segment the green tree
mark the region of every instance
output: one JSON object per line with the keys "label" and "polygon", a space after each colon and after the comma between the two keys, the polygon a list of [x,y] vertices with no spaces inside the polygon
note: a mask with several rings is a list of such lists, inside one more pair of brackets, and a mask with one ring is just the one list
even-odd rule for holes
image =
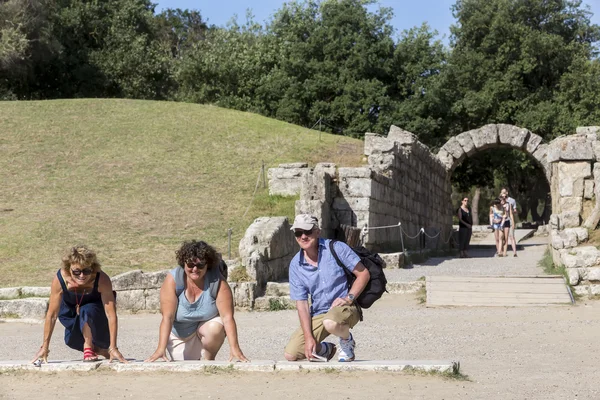
{"label": "green tree", "polygon": [[55,4],[50,0],[32,0],[28,1],[12,0],[0,1],[0,99],[28,99],[31,92],[36,90],[37,82],[36,71],[40,64],[44,64],[60,51],[60,44],[53,38],[51,16]]}
{"label": "green tree", "polygon": [[455,96],[452,103],[453,131],[460,132],[490,123],[508,123],[526,127],[548,139],[560,134],[570,133],[574,127],[573,123],[558,124],[554,105],[563,75],[567,74],[578,61],[591,59],[594,51],[594,44],[600,37],[599,27],[590,23],[591,12],[581,6],[581,0],[458,0],[452,10],[458,23],[451,27],[451,42],[452,50],[444,85],[455,90]]}
{"label": "green tree", "polygon": [[310,126],[320,119],[334,132],[357,136],[376,127],[382,110],[389,109],[390,100],[387,94],[394,43],[391,37],[392,29],[389,23],[391,11],[385,7],[370,13],[367,7],[372,1],[343,0],[319,2],[313,1],[287,3],[275,13],[267,28],[269,46],[276,51],[276,57],[268,75],[262,81],[258,92],[261,112],[273,117],[306,126]]}

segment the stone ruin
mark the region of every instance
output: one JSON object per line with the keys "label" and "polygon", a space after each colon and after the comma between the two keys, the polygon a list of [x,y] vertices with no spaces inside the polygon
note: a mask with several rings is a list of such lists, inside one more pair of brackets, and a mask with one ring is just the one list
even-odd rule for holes
{"label": "stone ruin", "polygon": [[[294,172],[297,180],[302,180],[300,187],[300,199],[296,205],[296,213],[312,213],[320,219],[326,237],[335,237],[340,224],[352,225],[358,228],[400,225],[408,235],[415,234],[422,227],[430,237],[438,234],[437,239],[415,245],[435,247],[446,244],[455,207],[450,202],[450,179],[453,171],[465,158],[489,149],[501,147],[518,149],[530,155],[540,166],[551,188],[552,205],[550,246],[555,264],[567,267],[569,282],[579,294],[600,294],[600,250],[593,246],[583,246],[589,237],[589,231],[597,228],[600,218],[600,127],[578,127],[575,134],[557,138],[549,143],[542,143],[542,138],[526,129],[506,124],[491,124],[452,137],[435,155],[411,133],[392,125],[387,137],[369,133],[365,135],[365,153],[368,157],[368,166],[356,168],[339,168],[333,164],[321,163],[308,170],[303,166]],[[390,229],[366,230],[362,240],[367,247],[380,252],[397,251],[400,243],[400,229]],[[273,177],[284,176],[280,173],[273,173]]]}
{"label": "stone ruin", "polygon": [[[494,147],[514,148],[525,152],[538,162],[550,184],[552,200],[550,247],[555,264],[566,267],[569,282],[579,294],[600,295],[600,249],[586,244],[591,232],[597,228],[600,218],[600,127],[579,127],[574,135],[560,137],[547,144],[537,135],[525,129],[506,124],[492,124],[452,137],[435,155],[413,135],[393,125],[386,136],[369,133],[365,135],[364,153],[368,158],[368,166],[353,168],[338,167],[330,163],[321,163],[310,169],[305,163],[283,164],[269,171],[270,194],[294,195],[300,193],[300,199],[296,203],[296,213],[310,213],[319,217],[324,237],[333,238],[339,236],[341,225],[352,226],[362,230],[361,240],[366,247],[384,254],[388,267],[402,266],[401,246],[447,247],[451,232],[454,206],[450,202],[450,179],[453,171],[465,158]],[[253,282],[230,282],[236,306],[253,308],[256,299],[268,290],[268,282],[287,280],[289,262],[299,248],[289,230],[289,221],[284,216],[255,219],[240,243],[240,261],[226,261],[233,266],[242,263]],[[167,271],[148,273],[133,271],[112,278],[120,308],[136,310],[159,310],[158,292]],[[408,234],[413,235],[423,228],[427,234],[425,242],[401,243],[400,227]],[[22,299],[23,306],[31,310],[30,299]],[[385,229],[368,229],[388,225]]]}

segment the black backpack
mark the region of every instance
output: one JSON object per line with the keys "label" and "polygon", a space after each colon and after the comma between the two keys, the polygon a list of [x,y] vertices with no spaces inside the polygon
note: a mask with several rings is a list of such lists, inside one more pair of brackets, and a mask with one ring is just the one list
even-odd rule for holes
{"label": "black backpack", "polygon": [[[372,253],[362,246],[358,246],[351,249],[359,256],[361,262],[370,273],[370,278],[362,293],[355,301],[361,308],[368,308],[386,292],[386,288],[387,280],[383,271],[384,262],[377,253]],[[340,260],[334,249],[335,240],[331,240],[329,244],[330,251],[336,260],[338,265],[342,267],[348,281],[348,287],[350,288],[356,277]]]}

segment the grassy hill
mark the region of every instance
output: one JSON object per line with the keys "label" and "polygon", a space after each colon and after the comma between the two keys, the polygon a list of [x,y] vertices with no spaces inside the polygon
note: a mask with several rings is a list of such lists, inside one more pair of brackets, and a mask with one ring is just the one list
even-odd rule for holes
{"label": "grassy hill", "polygon": [[252,114],[202,105],[168,102],[86,99],[30,102],[0,102],[0,276],[0,287],[19,285],[48,285],[58,267],[63,249],[79,243],[86,243],[97,251],[104,270],[111,275],[140,268],[146,271],[164,269],[174,266],[174,252],[183,240],[197,238],[213,244],[226,255],[227,249],[227,228],[233,228],[232,250],[235,257],[239,241],[254,218],[264,215],[293,215],[293,199],[269,198],[267,190],[260,188],[247,216],[243,216],[251,201],[263,159],[268,168],[284,162],[308,161],[312,166],[317,162],[329,161],[348,166],[361,164],[362,141],[323,133],[321,143],[318,132]]}

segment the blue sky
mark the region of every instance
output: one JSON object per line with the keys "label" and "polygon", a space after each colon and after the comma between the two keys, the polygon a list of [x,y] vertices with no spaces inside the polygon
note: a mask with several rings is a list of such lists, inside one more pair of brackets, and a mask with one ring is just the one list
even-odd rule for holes
{"label": "blue sky", "polygon": [[[240,22],[245,20],[246,9],[251,8],[257,22],[265,22],[286,1],[282,0],[257,0],[253,1],[231,0],[153,0],[158,3],[157,12],[164,8],[199,9],[204,20],[208,19],[209,24],[224,25],[236,13]],[[456,0],[380,0],[379,4],[393,9],[394,17],[391,22],[398,33],[402,31],[426,22],[441,35],[446,35],[444,42],[448,43],[449,27],[454,21],[450,8]],[[595,14],[592,19],[593,23],[600,24],[600,0],[584,0],[584,4],[588,4]]]}

